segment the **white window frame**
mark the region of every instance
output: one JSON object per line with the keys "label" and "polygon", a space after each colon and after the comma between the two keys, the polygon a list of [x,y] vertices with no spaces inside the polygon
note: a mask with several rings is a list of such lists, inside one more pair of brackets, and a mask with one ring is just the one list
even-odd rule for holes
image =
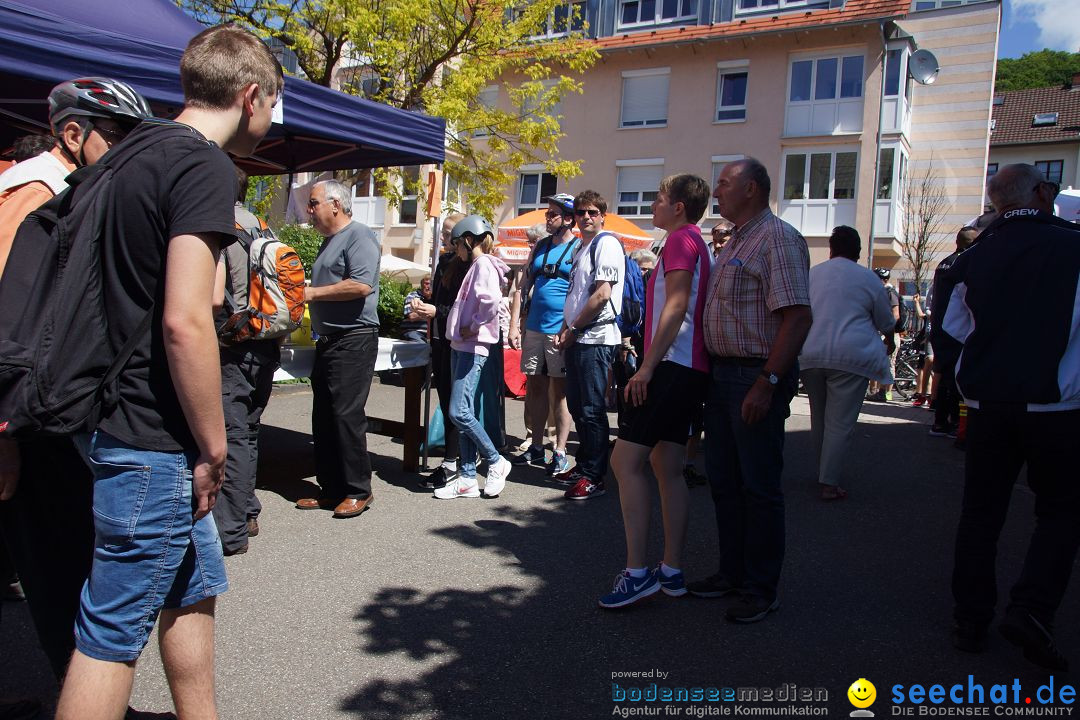
{"label": "white window frame", "polygon": [[[749,73],[750,65],[749,60],[735,60],[717,62],[716,103],[713,120],[714,124],[722,124],[746,122],[747,103],[749,92]],[[728,75],[740,74],[738,73],[746,73],[746,86],[743,104],[722,106],[722,89],[724,78]],[[720,112],[734,112],[742,110],[742,116],[735,118],[719,118]]]}
{"label": "white window frame", "polygon": [[[643,0],[619,0],[616,9],[616,24],[618,29],[628,29],[652,26],[660,24],[675,23],[697,18],[701,3],[708,0],[676,0],[679,4],[679,15],[672,17],[663,17],[663,10],[664,0],[655,0],[653,18],[641,18]],[[636,3],[638,7],[638,20],[633,22],[623,22],[623,6],[630,3]],[[684,8],[691,3],[695,4],[693,12],[687,13]]]}
{"label": "white window frame", "polygon": [[763,2],[768,3],[768,0],[756,0],[756,6],[752,8],[742,8],[742,0],[734,0],[735,11],[735,15],[751,14],[769,12],[786,11],[805,7],[811,4],[818,4],[811,1],[813,0],[777,0],[775,4],[770,3],[762,5]]}
{"label": "white window frame", "polygon": [[[731,154],[729,155],[715,155],[711,157],[711,183],[710,188],[714,190],[718,181],[718,177],[724,166],[732,162],[745,159],[745,155],[741,154]],[[710,197],[707,213],[708,217],[722,217],[714,197]]]}
{"label": "white window frame", "polygon": [[[667,127],[670,93],[670,79],[671,71],[669,67],[636,70],[625,71],[621,72],[621,89],[619,129],[635,129],[658,128]],[[646,118],[627,122],[626,117],[628,95],[627,91],[628,85],[633,86],[635,80],[661,76],[665,78],[664,97],[664,118]]]}
{"label": "white window frame", "polygon": [[[402,192],[401,201],[396,209],[395,215],[396,219],[395,226],[410,227],[415,227],[420,220],[421,216],[421,208],[419,204],[419,195],[416,190],[407,187],[408,179],[405,173],[408,168],[415,167],[418,181],[421,179],[422,166],[416,166],[403,166],[401,169],[401,182]],[[415,216],[412,222],[407,222],[403,217],[403,211],[406,202],[411,202],[415,203]]]}
{"label": "white window frame", "polygon": [[[498,101],[498,85],[488,85],[483,88],[477,96],[477,100],[479,104],[490,110],[496,109]],[[486,128],[480,128],[473,129],[472,136],[476,138],[483,138],[491,135]]]}
{"label": "white window frame", "polygon": [[[845,146],[805,146],[785,149],[781,157],[781,170],[779,174],[778,201],[781,217],[796,227],[805,236],[828,236],[832,228],[838,225],[854,226],[859,194],[858,185],[861,149],[858,145]],[[836,198],[836,166],[838,154],[855,154],[855,160],[852,179],[852,198]],[[827,196],[823,198],[810,198],[813,155],[830,155],[830,160]],[[788,180],[787,176],[789,157],[801,155],[805,158],[801,188],[802,198],[786,198]]]}
{"label": "white window frame", "polygon": [[[927,11],[950,7],[954,7],[966,4],[984,1],[982,0],[912,0],[911,7],[911,11]],[[931,7],[924,7],[929,4]]]}
{"label": "white window frame", "polygon": [[[565,0],[556,6],[556,10],[562,7],[568,7],[567,18],[568,22],[566,30],[559,31],[555,30],[556,16],[556,11],[551,12],[545,22],[545,32],[530,36],[534,39],[548,39],[565,37],[572,33],[585,32],[587,25],[587,0]],[[575,6],[580,6],[580,15],[574,15]],[[580,27],[574,27],[574,19],[580,23]]]}
{"label": "white window frame", "polygon": [[[616,183],[615,201],[612,211],[623,217],[632,218],[652,217],[651,204],[654,199],[664,172],[664,158],[645,158],[643,159],[616,160],[616,168],[617,172]],[[633,192],[638,196],[634,199],[623,200],[623,169],[653,167],[660,169],[656,182],[656,187],[652,190],[639,189],[624,191],[628,193]],[[634,208],[633,212],[622,212],[627,208]]]}
{"label": "white window frame", "polygon": [[[866,76],[867,64],[865,46],[842,48],[828,52],[800,53],[789,57],[785,95],[785,137],[792,137],[820,135],[838,135],[857,134],[862,132],[862,111],[866,96]],[[830,133],[812,132],[795,132],[789,126],[793,110],[809,111],[811,118],[810,127],[814,126],[813,117],[819,112],[826,112],[832,108],[833,129]],[[817,99],[820,62],[829,60],[836,60],[835,93],[833,97]],[[859,78],[860,87],[858,96],[842,96],[845,59],[858,57],[862,61]],[[809,86],[809,98],[804,100],[791,100],[796,65],[804,62],[811,62],[811,72]],[[850,115],[857,119],[857,127],[840,131],[842,111],[855,105],[859,107]]]}
{"label": "white window frame", "polygon": [[[516,202],[515,208],[518,214],[547,207],[546,203],[541,202],[541,198],[557,192],[558,178],[554,173],[550,173],[543,165],[536,164],[523,166],[519,170],[516,192],[514,198]],[[521,194],[523,189],[525,176],[536,176],[537,181],[535,199],[528,202],[522,202]],[[543,192],[545,175],[549,176],[555,182],[555,188],[549,193]]]}
{"label": "white window frame", "polygon": [[[1048,181],[1053,182],[1061,183],[1064,177],[1064,159],[1054,159],[1052,160],[1038,160],[1033,163],[1036,169],[1043,173],[1043,175],[1047,177]],[[1052,179],[1049,174],[1050,166],[1054,164],[1058,165],[1058,176],[1057,180]],[[1045,170],[1039,167],[1041,165],[1046,166]]]}

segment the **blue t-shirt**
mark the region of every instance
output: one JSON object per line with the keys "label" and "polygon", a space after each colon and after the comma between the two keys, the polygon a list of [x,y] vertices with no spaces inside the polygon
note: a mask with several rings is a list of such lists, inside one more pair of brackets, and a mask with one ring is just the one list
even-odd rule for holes
{"label": "blue t-shirt", "polygon": [[[558,333],[561,329],[563,320],[563,309],[569,288],[569,276],[572,269],[572,261],[574,249],[579,241],[576,237],[560,245],[553,245],[551,236],[540,241],[534,254],[532,263],[529,268],[529,276],[532,282],[532,293],[526,323],[526,330],[550,335]],[[545,264],[554,266],[558,262],[558,277],[548,277],[543,271]]]}

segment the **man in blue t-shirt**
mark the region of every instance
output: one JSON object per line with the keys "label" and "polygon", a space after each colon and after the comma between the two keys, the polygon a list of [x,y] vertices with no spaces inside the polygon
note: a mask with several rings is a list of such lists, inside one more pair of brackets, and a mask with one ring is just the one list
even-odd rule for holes
{"label": "man in blue t-shirt", "polygon": [[[552,460],[546,464],[549,474],[566,471],[570,465],[565,452],[571,421],[565,395],[565,364],[562,350],[555,347],[554,340],[562,327],[563,309],[569,288],[569,278],[577,240],[573,233],[574,217],[573,196],[562,193],[541,199],[549,204],[545,217],[548,236],[538,242],[529,256],[519,294],[515,295],[512,303],[509,342],[512,348],[521,350],[521,371],[527,376],[526,400],[533,445],[511,461],[515,464],[545,465],[545,453],[542,446],[549,409],[554,413],[556,437]],[[521,312],[524,304],[528,312]]]}

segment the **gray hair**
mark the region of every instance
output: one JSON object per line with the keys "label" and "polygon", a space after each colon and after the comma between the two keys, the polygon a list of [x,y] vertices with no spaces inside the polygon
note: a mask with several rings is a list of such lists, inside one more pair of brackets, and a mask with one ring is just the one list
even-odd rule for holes
{"label": "gray hair", "polygon": [[630,252],[630,259],[639,264],[643,262],[652,263],[654,266],[657,261],[657,256],[649,250],[645,249],[641,249]]}
{"label": "gray hair", "polygon": [[1001,169],[990,179],[987,188],[987,192],[993,206],[998,210],[1002,208],[1030,205],[1035,194],[1035,190],[1039,183],[1047,181],[1045,175],[1030,164],[1009,164]]}
{"label": "gray hair", "polygon": [[755,182],[764,198],[768,201],[771,191],[771,181],[766,168],[760,161],[752,157],[748,157],[734,162],[741,167],[742,176],[747,180]]}
{"label": "gray hair", "polygon": [[547,235],[546,223],[538,223],[526,229],[526,235],[530,241],[537,242]]}
{"label": "gray hair", "polygon": [[323,186],[325,194],[326,200],[336,200],[345,215],[352,217],[352,194],[350,189],[340,182],[336,180],[325,180],[316,183],[313,187]]}

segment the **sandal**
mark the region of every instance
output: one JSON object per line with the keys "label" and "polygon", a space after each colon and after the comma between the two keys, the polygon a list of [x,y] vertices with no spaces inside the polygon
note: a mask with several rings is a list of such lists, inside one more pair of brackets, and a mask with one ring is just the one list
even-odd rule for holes
{"label": "sandal", "polygon": [[841,500],[847,497],[847,491],[838,486],[833,486],[823,485],[821,491],[821,501],[828,501]]}

